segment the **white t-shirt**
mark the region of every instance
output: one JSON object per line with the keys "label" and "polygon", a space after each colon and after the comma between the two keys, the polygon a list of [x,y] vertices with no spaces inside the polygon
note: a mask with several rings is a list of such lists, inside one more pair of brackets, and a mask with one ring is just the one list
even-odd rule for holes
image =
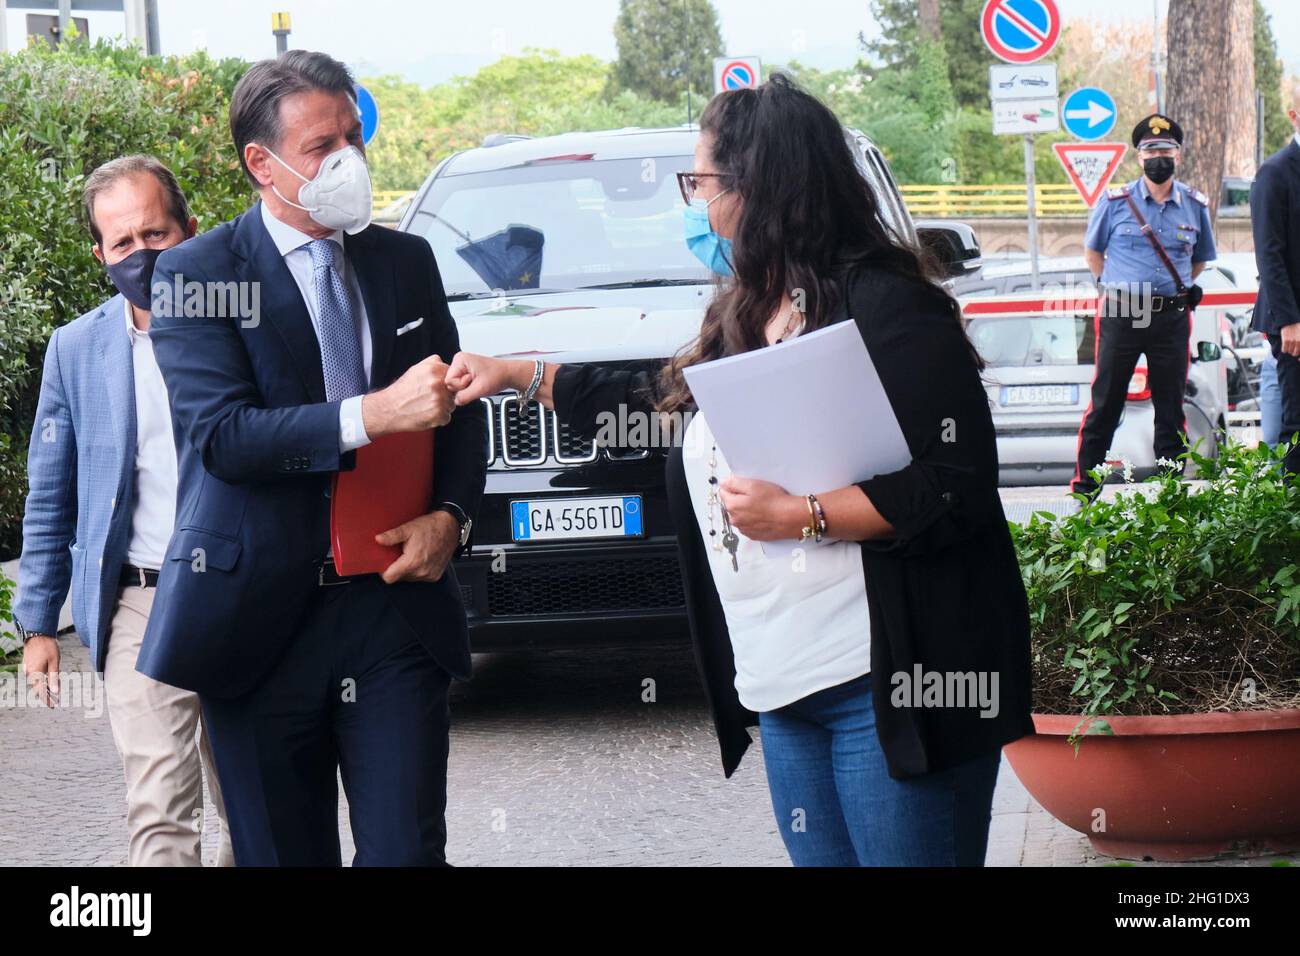
{"label": "white t-shirt", "polygon": [[[739,570],[733,570],[730,551],[713,549],[723,534],[720,501],[713,509],[714,538],[709,535],[709,461],[714,439],[702,413],[694,414],[684,437],[683,460],[686,481],[730,634],[736,666],[736,688],[742,705],[755,712],[770,711],[870,672],[870,623],[861,548],[857,542],[824,538],[820,543],[804,542],[791,554],[765,551],[762,544],[740,535],[736,554]],[[719,448],[716,472],[719,482],[731,473]]]}

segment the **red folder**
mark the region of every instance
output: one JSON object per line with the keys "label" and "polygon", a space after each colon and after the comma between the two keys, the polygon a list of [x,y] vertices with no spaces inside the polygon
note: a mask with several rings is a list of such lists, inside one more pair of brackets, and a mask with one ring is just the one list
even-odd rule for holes
{"label": "red folder", "polygon": [[336,472],[331,499],[331,539],[335,566],[338,574],[347,575],[382,572],[401,555],[401,547],[379,545],[374,536],[431,511],[433,500],[434,434],[432,430],[387,434],[356,450],[354,470]]}

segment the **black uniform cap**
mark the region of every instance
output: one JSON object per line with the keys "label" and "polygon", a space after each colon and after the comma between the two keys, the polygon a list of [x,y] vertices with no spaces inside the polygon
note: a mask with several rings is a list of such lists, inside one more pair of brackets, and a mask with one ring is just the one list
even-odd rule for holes
{"label": "black uniform cap", "polygon": [[1141,120],[1134,128],[1132,134],[1132,143],[1135,148],[1140,148],[1143,144],[1164,143],[1181,147],[1184,140],[1184,132],[1177,122],[1162,114],[1156,113]]}

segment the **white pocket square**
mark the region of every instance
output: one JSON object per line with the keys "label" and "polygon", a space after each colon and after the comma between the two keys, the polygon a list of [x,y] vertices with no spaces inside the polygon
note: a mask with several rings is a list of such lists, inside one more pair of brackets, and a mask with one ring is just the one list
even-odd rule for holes
{"label": "white pocket square", "polygon": [[424,316],[410,322],[396,330],[396,335],[400,336],[416,328],[422,324],[424,320]]}

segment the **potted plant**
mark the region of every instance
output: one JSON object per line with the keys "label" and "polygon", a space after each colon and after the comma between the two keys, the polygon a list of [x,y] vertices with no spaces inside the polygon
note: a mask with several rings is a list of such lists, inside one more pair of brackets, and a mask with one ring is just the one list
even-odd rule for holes
{"label": "potted plant", "polygon": [[1030,793],[1058,820],[1087,835],[1098,852],[1126,859],[1201,860],[1245,844],[1281,851],[1300,847],[1300,483],[1287,484],[1280,475],[1283,450],[1227,444],[1216,461],[1187,452],[1203,483],[1187,483],[1171,471],[1120,491],[1112,501],[1098,499],[1066,517],[1037,512],[1026,526],[1013,525],[1033,626],[1035,734],[1006,747],[1007,758]]}

